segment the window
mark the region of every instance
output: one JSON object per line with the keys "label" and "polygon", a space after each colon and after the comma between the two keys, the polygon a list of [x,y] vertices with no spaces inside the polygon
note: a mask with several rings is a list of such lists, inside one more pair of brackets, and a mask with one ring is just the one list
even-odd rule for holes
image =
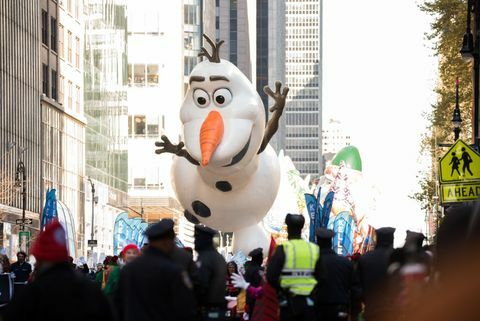
{"label": "window", "polygon": [[129,136],[132,136],[133,134],[133,128],[132,124],[133,120],[133,116],[129,115],[128,118],[128,130]]}
{"label": "window", "polygon": [[134,186],[137,187],[145,187],[146,185],[146,179],[144,178],[134,178]]}
{"label": "window", "polygon": [[67,0],[67,9],[69,13],[72,13],[72,0]]}
{"label": "window", "polygon": [[134,65],[133,69],[134,77],[134,82],[136,86],[141,86],[145,84],[145,65]]}
{"label": "window", "polygon": [[134,129],[135,135],[137,135],[142,136],[146,134],[145,131],[146,127],[145,120],[145,116],[141,115],[136,115],[134,119]]}
{"label": "window", "polygon": [[159,120],[158,116],[151,116],[147,117],[147,136],[150,137],[158,137],[159,133]]}
{"label": "window", "polygon": [[52,17],[51,20],[51,30],[50,28],[51,34],[51,49],[56,52],[57,50],[57,21],[56,19]]}
{"label": "window", "polygon": [[76,86],[76,112],[79,113],[80,113],[80,104],[81,98],[80,87],[78,86]]}
{"label": "window", "polygon": [[49,75],[48,70],[48,66],[44,64],[42,66],[42,93],[48,96],[48,79]]}
{"label": "window", "polygon": [[80,68],[80,60],[79,56],[80,52],[80,40],[77,36],[76,38],[75,59],[75,66],[78,68]]}
{"label": "window", "polygon": [[52,89],[51,87],[52,92],[51,95],[52,99],[57,100],[57,72],[54,70],[52,70],[51,73],[51,77]]}
{"label": "window", "polygon": [[68,81],[68,108],[73,109],[72,101],[73,91],[73,86],[71,81]]}
{"label": "window", "polygon": [[148,85],[153,86],[154,86],[158,85],[159,77],[159,66],[155,64],[156,65],[147,65],[147,81]]}
{"label": "window", "polygon": [[63,58],[64,56],[64,29],[63,25],[59,24],[58,29],[58,38],[59,52],[59,56]]}
{"label": "window", "polygon": [[72,63],[72,34],[69,30],[68,33],[68,62]]}
{"label": "window", "polygon": [[44,10],[42,10],[42,43],[48,46],[48,13]]}
{"label": "window", "polygon": [[59,87],[58,93],[59,91],[59,103],[63,104],[64,100],[64,78],[65,77],[61,76],[59,78],[58,89]]}

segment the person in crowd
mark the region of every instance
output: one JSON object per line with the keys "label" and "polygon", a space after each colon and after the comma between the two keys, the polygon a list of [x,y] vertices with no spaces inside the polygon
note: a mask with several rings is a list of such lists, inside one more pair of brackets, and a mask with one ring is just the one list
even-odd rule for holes
{"label": "person in crowd", "polygon": [[200,294],[199,275],[198,269],[193,259],[193,252],[188,249],[190,248],[182,248],[175,246],[174,250],[171,257],[172,257],[173,261],[181,266],[183,270],[187,272],[189,277],[192,282],[195,294],[198,300]]}
{"label": "person in crowd", "polygon": [[237,315],[237,298],[241,291],[241,289],[235,286],[232,278],[234,274],[238,274],[238,265],[233,261],[227,262],[227,275],[226,280],[225,295],[228,301],[227,308],[229,312],[230,320],[239,320],[240,316],[241,315]]}
{"label": "person in crowd", "polygon": [[210,320],[225,320],[226,311],[225,288],[225,282],[227,275],[225,258],[216,251],[213,242],[213,238],[218,232],[204,225],[197,224],[194,231],[195,237],[194,246],[195,244],[195,250],[198,254],[197,265],[199,267],[200,287],[200,298],[199,302],[200,306],[201,320],[205,321]]}
{"label": "person in crowd", "polygon": [[[245,263],[245,281],[249,283],[253,287],[259,287],[262,282],[264,274],[264,269],[262,266],[264,257],[262,248],[257,248],[253,250],[247,255],[252,259]],[[246,301],[247,305],[247,312],[252,316],[255,306],[255,297],[247,293],[247,297]]]}
{"label": "person in crowd", "polygon": [[71,268],[68,262],[68,253],[64,229],[58,221],[53,221],[40,233],[31,249],[31,253],[36,259],[37,275],[34,281],[26,286],[24,290],[7,305],[2,316],[4,321],[47,321],[81,321],[90,320],[113,321],[113,317],[107,301],[99,289],[89,281],[75,273]]}
{"label": "person in crowd", "polygon": [[384,227],[376,230],[376,245],[374,250],[363,255],[360,259],[358,265],[358,274],[363,294],[363,301],[365,305],[364,317],[366,321],[372,321],[389,319],[393,313],[393,305],[389,287],[388,286],[388,278],[387,271],[389,263],[389,259],[393,251],[394,233],[396,228],[388,227]]}
{"label": "person in crowd", "polygon": [[301,239],[301,232],[305,222],[303,215],[293,214],[287,214],[285,221],[287,227],[288,237],[288,241],[281,245],[278,245],[274,253],[270,259],[267,269],[267,279],[270,285],[277,289],[279,295],[280,309],[280,319],[284,321],[288,320],[303,321],[315,320],[315,314],[313,301],[311,297],[312,292],[317,282],[314,276],[314,271],[316,263],[319,257],[319,247],[315,244]]}
{"label": "person in crowd", "polygon": [[32,271],[32,269],[31,265],[27,262],[26,261],[27,254],[25,252],[21,251],[17,253],[17,260],[15,263],[11,264],[11,271],[14,275],[16,284],[17,283],[25,283],[27,282]]}
{"label": "person in crowd", "polygon": [[11,265],[7,255],[3,254],[0,254],[0,273],[9,273],[11,270]]}
{"label": "person in crowd", "polygon": [[175,241],[174,222],[170,219],[164,219],[159,222],[151,225],[144,234],[148,237],[149,246],[143,254],[121,269],[117,289],[114,298],[119,321],[161,321],[166,320],[185,321],[195,320],[196,314],[195,300],[192,283],[185,271],[170,258],[175,248]]}
{"label": "person in crowd", "polygon": [[108,297],[112,297],[117,289],[118,285],[118,281],[121,267],[122,267],[136,259],[140,254],[140,249],[134,244],[129,244],[124,247],[120,253],[121,263],[115,266],[112,266],[107,282],[103,290],[104,294]]}
{"label": "person in crowd", "polygon": [[96,281],[100,286],[102,290],[104,290],[107,284],[111,271],[115,269],[117,267],[118,263],[118,256],[107,256],[104,261],[103,268],[102,272],[97,274]]}
{"label": "person in crowd", "polygon": [[315,269],[315,276],[317,280],[317,285],[314,292],[317,320],[328,321],[357,320],[360,309],[360,305],[361,289],[358,278],[355,272],[352,262],[345,257],[339,255],[332,250],[332,239],[336,233],[332,230],[324,228],[320,228],[316,231],[317,241],[320,248],[320,259],[317,261]]}

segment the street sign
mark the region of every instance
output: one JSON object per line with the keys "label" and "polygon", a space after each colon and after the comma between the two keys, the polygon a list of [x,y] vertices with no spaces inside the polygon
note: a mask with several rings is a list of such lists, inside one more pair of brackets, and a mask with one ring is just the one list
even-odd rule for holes
{"label": "street sign", "polygon": [[97,240],[88,240],[88,246],[91,247],[96,247],[97,245]]}
{"label": "street sign", "polygon": [[16,219],[16,225],[23,225],[21,224],[29,225],[33,224],[33,219],[25,218],[27,219]]}
{"label": "street sign", "polygon": [[480,180],[480,154],[479,154],[467,144],[461,140],[458,140],[441,159],[439,163],[440,175],[440,182],[445,183],[472,182]]}
{"label": "street sign", "polygon": [[443,203],[453,203],[469,201],[475,201],[480,194],[480,182],[476,182],[472,183],[447,184],[441,184],[441,197]]}

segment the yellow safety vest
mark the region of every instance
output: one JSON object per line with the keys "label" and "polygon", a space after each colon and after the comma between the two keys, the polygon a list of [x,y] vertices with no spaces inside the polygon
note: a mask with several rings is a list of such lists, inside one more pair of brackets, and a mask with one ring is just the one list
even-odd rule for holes
{"label": "yellow safety vest", "polygon": [[283,244],[283,247],[285,255],[285,262],[280,279],[280,284],[283,289],[288,289],[293,294],[306,296],[310,295],[317,282],[314,276],[315,265],[320,255],[319,248],[316,244],[300,239],[290,240]]}

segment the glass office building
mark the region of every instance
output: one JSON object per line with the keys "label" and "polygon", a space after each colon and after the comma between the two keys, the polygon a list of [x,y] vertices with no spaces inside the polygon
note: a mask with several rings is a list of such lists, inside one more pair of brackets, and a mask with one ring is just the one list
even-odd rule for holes
{"label": "glass office building", "polygon": [[85,115],[87,120],[86,137],[86,175],[109,186],[112,194],[117,194],[110,198],[119,205],[126,205],[126,198],[128,175],[128,156],[127,145],[128,125],[127,102],[127,61],[126,56],[127,34],[126,3],[122,0],[85,0],[84,5],[85,16],[84,89],[84,95]]}

